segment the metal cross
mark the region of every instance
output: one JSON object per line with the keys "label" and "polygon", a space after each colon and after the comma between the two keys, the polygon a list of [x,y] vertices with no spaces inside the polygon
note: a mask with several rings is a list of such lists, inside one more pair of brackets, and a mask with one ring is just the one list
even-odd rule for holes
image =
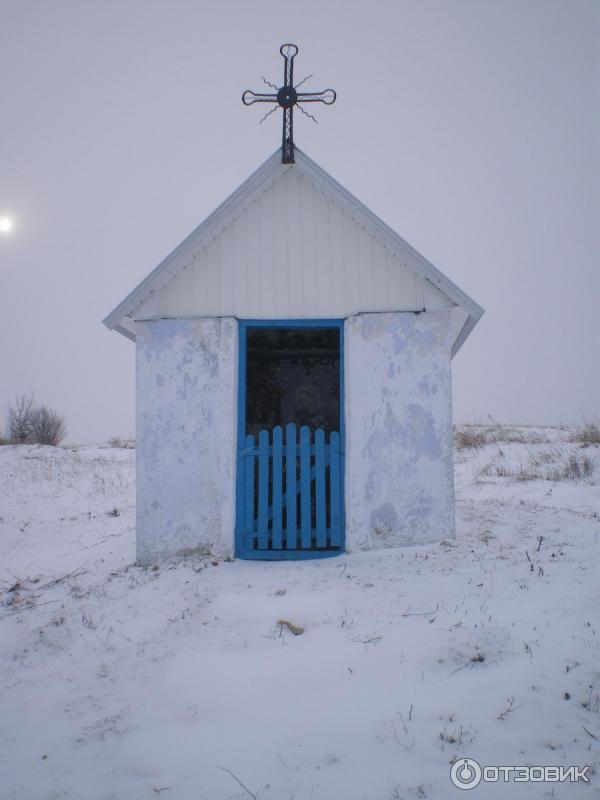
{"label": "metal cross", "polygon": [[[242,96],[242,100],[245,105],[251,105],[255,103],[275,103],[283,109],[282,164],[294,164],[293,121],[293,107],[298,104],[298,109],[316,122],[318,121],[301,107],[299,103],[313,103],[320,102],[330,106],[336,99],[336,92],[332,89],[327,89],[321,92],[311,92],[299,93],[297,90],[302,83],[309,79],[312,75],[307,76],[294,87],[293,80],[293,66],[294,58],[298,52],[298,46],[289,43],[281,45],[280,52],[284,59],[284,83],[282,87],[278,88],[263,77],[264,83],[277,91],[273,94],[260,94],[247,89]],[[272,113],[277,110],[276,106],[264,116],[261,122]]]}

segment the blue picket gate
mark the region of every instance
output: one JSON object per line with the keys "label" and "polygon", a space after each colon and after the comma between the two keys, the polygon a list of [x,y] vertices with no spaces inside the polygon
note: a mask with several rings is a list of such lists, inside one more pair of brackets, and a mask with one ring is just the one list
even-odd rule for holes
{"label": "blue picket gate", "polygon": [[342,474],[343,462],[339,431],[330,432],[328,442],[322,429],[314,430],[314,439],[308,426],[300,427],[298,440],[296,424],[291,423],[286,426],[284,439],[282,427],[277,426],[271,431],[261,430],[257,442],[252,434],[245,437],[238,465],[241,509],[238,505],[237,525],[238,555],[257,558],[308,557],[335,555],[343,549]]}

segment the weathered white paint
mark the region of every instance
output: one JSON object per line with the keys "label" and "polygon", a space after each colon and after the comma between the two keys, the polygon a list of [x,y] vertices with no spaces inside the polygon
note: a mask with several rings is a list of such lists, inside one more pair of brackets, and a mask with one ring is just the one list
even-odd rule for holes
{"label": "weathered white paint", "polygon": [[207,247],[190,248],[185,265],[163,288],[157,291],[133,313],[137,319],[159,317],[236,316],[240,318],[342,318],[362,311],[444,309],[455,304],[426,279],[409,268],[399,253],[387,248],[337,203],[328,197],[301,170],[289,169],[282,172],[252,203],[243,208]]}
{"label": "weathered white paint", "polygon": [[237,321],[223,318],[195,320],[156,320],[137,323],[137,558],[140,563],[148,563],[178,554],[210,552],[222,556],[233,554],[237,388]]}
{"label": "weathered white paint", "polygon": [[153,271],[104,319],[105,325],[135,339],[135,321],[167,317],[237,316],[241,318],[295,318],[344,317],[362,312],[453,309],[453,355],[484,311],[436,268],[298,148],[295,165],[281,165],[278,150]]}
{"label": "weathered white paint", "polygon": [[348,551],[437,541],[454,535],[454,507],[450,357],[451,338],[449,313],[444,311],[418,314],[402,313],[363,314],[349,318],[345,325],[346,438],[346,546]]}

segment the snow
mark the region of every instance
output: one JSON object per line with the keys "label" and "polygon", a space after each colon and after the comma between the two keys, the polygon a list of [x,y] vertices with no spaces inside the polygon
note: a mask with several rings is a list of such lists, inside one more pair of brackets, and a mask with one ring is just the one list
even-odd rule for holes
{"label": "snow", "polygon": [[[600,500],[598,447],[571,443],[569,431],[537,429],[522,434],[523,441],[500,441],[456,452],[457,538],[439,544],[373,551],[331,559],[297,562],[179,561],[142,568],[134,565],[134,450],[112,447],[53,448],[37,446],[0,446],[0,797],[4,800],[95,798],[223,800],[227,798],[385,800],[463,796],[449,783],[450,764],[466,755],[484,764],[600,764]],[[481,784],[472,795],[486,798],[599,797],[600,777],[593,773],[590,785],[546,784]],[[584,454],[596,464],[596,472],[582,480],[518,480],[508,469],[563,460]],[[297,637],[276,622],[284,618],[306,629]],[[500,477],[488,465],[502,465]]]}

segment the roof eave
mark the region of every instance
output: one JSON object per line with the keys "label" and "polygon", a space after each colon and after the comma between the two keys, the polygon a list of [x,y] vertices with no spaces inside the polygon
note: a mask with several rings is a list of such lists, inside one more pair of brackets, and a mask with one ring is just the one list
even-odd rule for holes
{"label": "roof eave", "polygon": [[460,349],[480,319],[484,312],[482,308],[477,316],[469,315],[461,329],[451,348],[451,358],[453,359]]}

